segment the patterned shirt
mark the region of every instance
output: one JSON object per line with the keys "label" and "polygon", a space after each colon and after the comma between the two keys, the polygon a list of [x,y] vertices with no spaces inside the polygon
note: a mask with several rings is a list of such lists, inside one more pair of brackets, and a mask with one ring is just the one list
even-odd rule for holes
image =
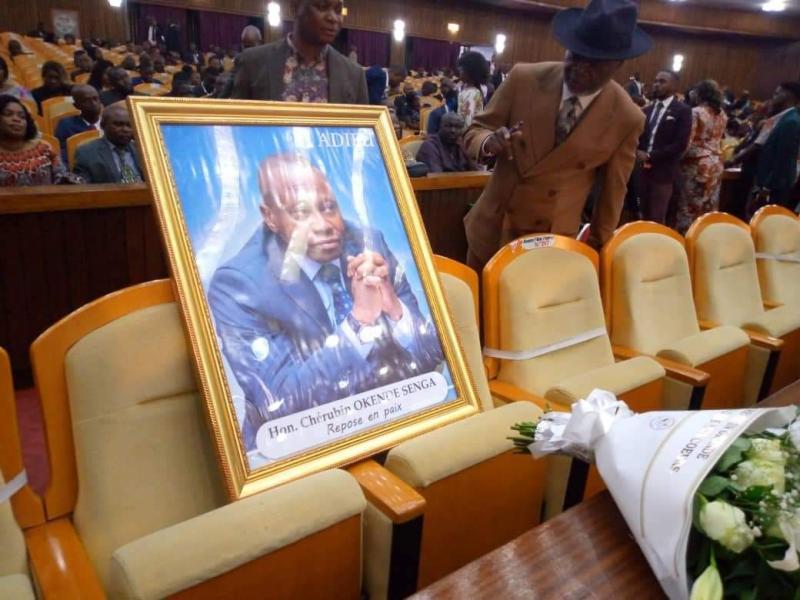
{"label": "patterned shirt", "polygon": [[323,49],[318,57],[311,62],[307,62],[297,50],[292,41],[292,34],[288,34],[287,42],[291,50],[284,67],[283,81],[285,85],[282,100],[290,102],[328,103],[328,76],[327,61],[328,45]]}

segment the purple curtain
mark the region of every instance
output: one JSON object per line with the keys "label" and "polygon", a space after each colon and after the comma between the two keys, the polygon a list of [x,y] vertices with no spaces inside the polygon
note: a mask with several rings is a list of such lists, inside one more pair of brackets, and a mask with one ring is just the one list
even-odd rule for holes
{"label": "purple curtain", "polygon": [[226,50],[230,48],[240,49],[241,39],[242,30],[249,24],[248,17],[241,15],[236,15],[207,11],[198,11],[197,15],[199,42],[199,47],[205,50],[211,45],[216,45]]}
{"label": "purple curtain", "polygon": [[415,70],[419,68],[431,71],[446,67],[454,68],[458,57],[459,47],[458,43],[414,37],[410,37],[410,60],[408,67]]}
{"label": "purple curtain", "polygon": [[388,67],[390,58],[390,34],[386,33],[352,29],[347,29],[347,44],[348,46],[346,54],[349,54],[350,46],[355,46],[358,56],[358,62],[365,67],[373,66]]}
{"label": "purple curtain", "polygon": [[185,9],[158,5],[140,4],[136,3],[136,8],[138,12],[138,28],[136,42],[146,41],[148,26],[147,18],[151,16],[155,18],[157,22],[162,28],[166,36],[167,30],[170,23],[176,23],[179,29],[179,44],[182,49],[185,45],[187,39],[188,11]]}

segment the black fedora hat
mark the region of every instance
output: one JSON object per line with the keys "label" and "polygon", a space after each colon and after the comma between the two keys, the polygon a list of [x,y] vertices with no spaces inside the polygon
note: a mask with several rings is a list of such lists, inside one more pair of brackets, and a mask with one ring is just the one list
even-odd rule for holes
{"label": "black fedora hat", "polygon": [[585,9],[567,9],[557,14],[553,21],[553,31],[556,38],[565,48],[586,58],[598,60],[622,60],[636,57],[645,53],[651,49],[652,43],[651,37],[637,26],[638,6],[631,0],[590,0]]}

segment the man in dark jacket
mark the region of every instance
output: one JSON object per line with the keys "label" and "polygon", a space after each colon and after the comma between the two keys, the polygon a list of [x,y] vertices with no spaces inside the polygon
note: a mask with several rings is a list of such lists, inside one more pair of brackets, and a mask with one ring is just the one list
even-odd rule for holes
{"label": "man in dark jacket", "polygon": [[305,102],[323,102],[353,104],[368,104],[367,86],[363,69],[335,50],[331,45],[341,29],[343,0],[298,0],[294,31],[284,39],[273,43],[249,49],[239,55],[232,97],[242,99]]}
{"label": "man in dark jacket", "polygon": [[657,75],[653,84],[652,94],[655,102],[645,109],[646,122],[645,129],[640,138],[637,154],[639,166],[639,194],[640,206],[644,219],[665,224],[670,201],[679,171],[679,162],[688,145],[692,123],[692,116],[690,107],[677,99],[675,95],[679,82],[678,75],[671,71],[661,71]]}

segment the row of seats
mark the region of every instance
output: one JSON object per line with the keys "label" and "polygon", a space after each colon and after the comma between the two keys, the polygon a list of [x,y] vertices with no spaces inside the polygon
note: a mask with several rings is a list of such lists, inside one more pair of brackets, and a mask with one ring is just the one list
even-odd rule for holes
{"label": "row of seats", "polygon": [[[631,224],[620,230],[599,256],[584,245],[558,236],[531,236],[508,245],[488,264],[483,276],[485,363],[479,336],[478,277],[463,265],[437,257],[436,265],[482,408],[482,413],[400,444],[389,452],[382,466],[371,459],[341,470],[320,473],[227,505],[179,313],[168,281],[144,284],[107,296],[75,312],[40,336],[32,346],[31,358],[41,400],[52,480],[41,499],[26,486],[11,498],[14,514],[0,504],[0,590],[29,588],[32,573],[47,597],[68,598],[236,597],[259,596],[268,588],[272,597],[357,598],[363,589],[373,598],[404,597],[511,539],[601,485],[561,456],[538,461],[513,453],[508,438],[511,424],[537,418],[545,404],[560,410],[593,387],[627,383],[619,393],[640,410],[659,406],[670,378],[702,388],[717,377],[676,361],[707,356],[706,345],[747,361],[751,340],[761,339],[781,358],[789,336],[767,337],[771,317],[765,319],[763,335],[741,333],[761,326],[754,322],[733,323],[713,302],[726,294],[735,304],[759,294],[754,251],[758,248],[761,281],[768,298],[783,305],[765,312],[788,313],[800,304],[797,294],[800,222],[792,213],[768,206],[754,220],[755,249],[748,226],[724,215],[708,215],[689,232],[686,254],[682,238],[651,224]],[[22,470],[7,357],[0,351],[0,470],[8,481]],[[675,348],[636,349],[637,344],[664,329],[671,329]],[[716,321],[713,328],[701,333],[696,315]],[[711,290],[726,283],[732,272],[737,289]],[[665,327],[642,323],[656,313]],[[740,405],[738,398],[722,398],[719,405]],[[684,329],[697,339],[681,346]],[[616,364],[614,356],[640,355]],[[659,314],[666,308],[684,315]]]}

